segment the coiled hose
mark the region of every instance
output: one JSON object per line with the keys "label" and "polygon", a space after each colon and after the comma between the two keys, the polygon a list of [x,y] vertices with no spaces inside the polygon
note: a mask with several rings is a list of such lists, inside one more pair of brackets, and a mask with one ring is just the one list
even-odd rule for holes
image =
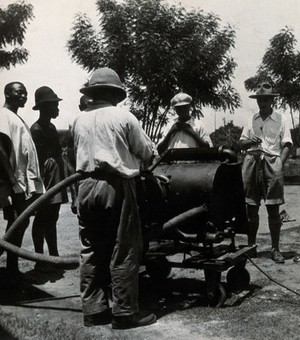
{"label": "coiled hose", "polygon": [[17,246],[10,243],[9,241],[20,225],[27,219],[43,204],[49,200],[55,195],[63,189],[83,179],[87,178],[92,175],[89,173],[76,172],[51,188],[44,194],[37,199],[28,207],[22,213],[13,223],[2,239],[0,237],[0,246],[7,251],[12,252],[22,258],[33,261],[38,262],[42,262],[49,263],[57,265],[78,265],[80,259],[76,256],[50,256],[43,254],[37,253],[23,249]]}

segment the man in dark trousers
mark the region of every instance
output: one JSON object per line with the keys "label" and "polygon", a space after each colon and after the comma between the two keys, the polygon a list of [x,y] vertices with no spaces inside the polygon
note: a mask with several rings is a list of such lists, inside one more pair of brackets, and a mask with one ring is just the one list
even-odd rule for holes
{"label": "man in dark trousers", "polygon": [[[25,86],[19,82],[11,82],[6,85],[4,90],[5,98],[5,104],[0,110],[0,193],[0,207],[3,208],[4,218],[8,221],[7,226],[7,231],[17,217],[21,214],[38,195],[45,192],[44,186],[40,174],[37,152],[28,127],[18,114],[19,108],[23,108],[27,100],[27,92]],[[20,273],[18,267],[18,257],[11,253],[7,253],[7,272],[8,276],[17,277]],[[10,241],[17,246],[21,246],[25,231],[29,224],[29,217],[19,227]]]}
{"label": "man in dark trousers", "polygon": [[259,209],[262,198],[265,203],[268,215],[268,220],[272,243],[271,254],[272,258],[275,263],[285,263],[284,258],[279,249],[281,222],[279,211],[279,206],[284,203],[283,180],[283,168],[289,154],[292,144],[290,132],[287,122],[282,115],[272,109],[274,98],[278,95],[273,92],[271,84],[265,81],[258,86],[257,93],[249,97],[256,99],[259,108],[259,112],[253,115],[243,129],[240,139],[240,147],[245,150],[246,154],[244,158],[242,170],[249,223],[249,227],[248,242],[250,246],[255,245],[257,232],[259,227]]}
{"label": "man in dark trousers", "polygon": [[[87,84],[79,91],[93,99],[92,104],[80,115],[76,119],[73,126],[73,131],[76,160],[76,170],[83,172],[93,172],[93,177],[79,182],[78,195],[78,213],[80,228],[81,249],[80,268],[80,278],[82,305],[85,326],[104,324],[111,322],[114,329],[124,329],[149,325],[156,321],[155,315],[151,314],[145,317],[139,316],[138,295],[138,274],[143,245],[141,227],[137,204],[135,182],[140,170],[141,162],[148,161],[152,158],[153,153],[151,141],[142,129],[135,116],[125,109],[116,106],[126,97],[126,93],[118,75],[112,69],[105,67],[95,70]],[[108,295],[108,286],[111,281],[113,298],[112,315],[109,308]]]}
{"label": "man in dark trousers", "polygon": [[[39,118],[31,127],[32,137],[36,146],[39,160],[41,174],[47,191],[55,185],[64,179],[64,162],[62,156],[62,150],[59,139],[58,133],[54,124],[51,123],[51,120],[57,118],[59,114],[59,103],[62,99],[57,96],[52,89],[46,86],[42,86],[35,91],[35,105],[32,110],[39,110]],[[44,205],[37,211],[32,227],[32,235],[35,251],[38,253],[43,253],[44,240],[46,241],[50,255],[55,256],[59,256],[57,244],[57,230],[56,226],[59,216],[60,207],[62,203],[66,203],[68,199],[66,190],[63,190],[51,198],[51,200]],[[35,269],[42,271],[52,270],[51,266],[36,262]]]}

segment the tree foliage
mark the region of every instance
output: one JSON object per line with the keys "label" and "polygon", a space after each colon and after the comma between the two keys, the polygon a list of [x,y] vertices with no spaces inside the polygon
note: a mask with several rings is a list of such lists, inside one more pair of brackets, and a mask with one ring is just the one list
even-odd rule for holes
{"label": "tree foliage", "polygon": [[83,14],[78,14],[72,28],[72,33],[67,45],[72,59],[89,71],[105,66],[111,67],[119,74],[126,85],[130,100],[132,112],[142,121],[142,125],[151,138],[155,141],[159,138],[162,126],[167,122],[167,114],[169,110],[170,100],[177,92],[182,91],[189,93],[193,98],[193,115],[197,116],[204,106],[209,106],[215,109],[223,109],[232,112],[239,106],[240,100],[238,94],[232,86],[231,81],[236,64],[230,55],[230,50],[234,47],[235,33],[230,26],[221,27],[219,18],[212,14],[206,14],[201,10],[187,10],[180,6],[171,6],[160,0],[125,0],[121,3],[114,0],[97,0],[97,5],[100,21],[98,29],[94,28],[89,18]]}
{"label": "tree foliage", "polygon": [[[33,18],[33,6],[24,2],[23,2],[9,4],[6,9],[0,8],[0,69],[3,68],[9,69],[11,65],[14,66],[19,63],[25,63],[28,59],[28,52],[25,48],[21,47],[24,41],[28,22]],[[8,46],[11,48],[10,50]]]}
{"label": "tree foliage", "polygon": [[250,78],[245,81],[245,86],[247,90],[255,90],[259,82],[263,80],[268,80],[273,84],[275,91],[280,94],[276,102],[278,106],[284,109],[289,108],[290,110],[293,126],[295,128],[293,113],[294,110],[299,112],[300,106],[300,54],[295,48],[297,41],[292,30],[286,27],[287,28],[283,29],[270,40],[270,44],[263,57],[261,65],[259,67],[256,75]]}
{"label": "tree foliage", "polygon": [[225,146],[231,148],[236,151],[240,150],[239,149],[239,139],[241,135],[242,131],[242,128],[238,126],[235,126],[232,121],[231,121],[219,128],[212,133],[211,132],[210,137],[215,148],[216,147]]}

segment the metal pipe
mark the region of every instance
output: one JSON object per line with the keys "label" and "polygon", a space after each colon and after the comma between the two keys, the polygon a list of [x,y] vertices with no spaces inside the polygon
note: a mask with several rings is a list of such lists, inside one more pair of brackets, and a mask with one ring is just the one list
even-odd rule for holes
{"label": "metal pipe", "polygon": [[165,223],[164,224],[162,228],[164,232],[165,231],[177,229],[179,227],[184,225],[189,222],[194,220],[199,217],[203,214],[208,212],[207,206],[203,205],[202,206],[196,207],[182,213],[172,218]]}

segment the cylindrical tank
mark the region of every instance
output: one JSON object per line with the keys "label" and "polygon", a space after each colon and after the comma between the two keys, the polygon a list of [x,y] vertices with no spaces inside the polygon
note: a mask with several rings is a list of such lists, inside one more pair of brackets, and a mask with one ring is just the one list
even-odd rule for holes
{"label": "cylindrical tank", "polygon": [[[205,153],[201,161],[201,154],[197,153],[194,156],[195,160],[184,160],[175,154],[172,160],[161,161],[153,167],[153,171],[143,178],[143,185],[145,190],[138,196],[143,196],[144,202],[145,220],[149,222],[155,222],[162,223],[188,210],[205,204],[208,209],[208,220],[214,224],[217,229],[222,230],[229,224],[233,225],[237,233],[247,233],[247,223],[243,185],[241,173],[241,166],[239,162],[222,162],[213,158],[211,152],[209,159]],[[191,149],[189,157],[193,159],[193,155]],[[181,150],[182,155],[184,150]]]}

